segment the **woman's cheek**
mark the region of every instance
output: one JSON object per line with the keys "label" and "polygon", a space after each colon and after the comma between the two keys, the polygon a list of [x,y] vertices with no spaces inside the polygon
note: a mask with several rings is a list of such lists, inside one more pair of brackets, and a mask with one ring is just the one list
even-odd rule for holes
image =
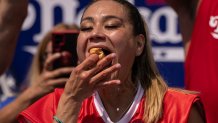
{"label": "woman's cheek", "polygon": [[85,44],[83,40],[81,39],[83,38],[78,37],[77,44],[77,50],[78,60],[81,61],[84,59],[85,59]]}
{"label": "woman's cheek", "polygon": [[77,45],[77,51],[78,59],[79,61],[83,61],[85,58],[85,54],[84,50],[81,49],[84,49],[80,46],[82,45]]}

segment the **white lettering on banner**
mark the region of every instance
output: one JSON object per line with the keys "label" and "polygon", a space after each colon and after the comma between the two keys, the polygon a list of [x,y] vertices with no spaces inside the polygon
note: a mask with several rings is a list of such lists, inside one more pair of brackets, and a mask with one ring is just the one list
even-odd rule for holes
{"label": "white lettering on banner", "polygon": [[213,32],[211,32],[211,36],[212,34],[213,38],[218,39],[218,16],[211,16],[210,19],[209,23],[210,27],[215,28]]}
{"label": "white lettering on banner", "polygon": [[126,0],[129,2],[133,4],[134,5],[135,4],[135,0]]}
{"label": "white lettering on banner", "polygon": [[85,8],[82,9],[82,10],[78,12],[76,19],[76,22],[74,22],[78,25],[80,25],[80,21]]}
{"label": "white lettering on banner", "polygon": [[54,12],[54,8],[56,7],[60,7],[62,9],[63,13],[63,22],[68,23],[73,23],[75,22],[76,14],[76,9],[78,6],[78,1],[74,0],[38,0],[38,2],[41,8],[41,29],[40,33],[35,35],[34,37],[34,41],[39,42],[39,41],[46,32],[53,27],[54,23],[54,16],[53,18]]}
{"label": "white lettering on banner", "polygon": [[138,9],[141,14],[144,18],[148,26],[150,25],[149,20],[151,18],[152,12],[149,8],[143,7],[138,7]]}
{"label": "white lettering on banner", "polygon": [[31,28],[34,24],[36,20],[36,15],[37,17],[36,12],[36,11],[33,5],[30,3],[28,6],[28,14],[27,18],[26,18],[24,23],[22,27],[22,30],[25,31]]}
{"label": "white lettering on banner", "polygon": [[[84,10],[85,9],[81,9],[78,13],[76,10],[79,6],[79,1],[77,0],[39,0],[36,2],[38,2],[40,10],[40,14],[37,14],[38,11],[30,2],[29,7],[29,11],[28,16],[24,23],[23,30],[27,30],[31,28],[35,23],[37,16],[40,16],[40,31],[39,33],[34,35],[33,38],[34,42],[39,42],[42,37],[47,31],[53,27],[54,23],[54,9],[59,6],[63,13],[63,18],[62,22],[67,23],[74,23],[79,24],[80,20],[80,16],[81,17]],[[181,41],[181,37],[180,33],[177,32],[177,25],[178,23],[177,16],[174,12],[170,7],[169,7],[164,6],[159,8],[152,12],[149,8],[145,7],[138,7],[140,12],[143,16],[147,22],[151,33],[151,39],[156,42],[160,44],[168,43],[175,44],[180,43]],[[164,31],[160,29],[160,25],[161,17],[163,17],[167,20],[165,22],[166,30],[164,30]],[[27,46],[23,49],[28,52],[33,53],[35,52],[35,49],[31,46]],[[134,4],[134,0],[127,0],[129,1]]]}
{"label": "white lettering on banner", "polygon": [[16,87],[15,80],[12,75],[9,74],[8,76],[5,72],[4,74],[0,76],[0,89],[2,92],[0,96],[0,104],[1,106],[1,102],[2,102],[8,98],[9,97],[11,97],[16,96],[16,92],[14,92],[14,90]]}
{"label": "white lettering on banner", "polygon": [[[158,43],[165,43],[170,42],[168,43],[173,43],[173,44],[181,42],[181,36],[177,31],[177,26],[178,22],[176,13],[169,7],[162,7],[158,9],[154,12],[152,13],[149,9],[140,7],[139,9],[141,14],[144,16],[149,26],[150,31],[152,35],[151,34],[151,39]],[[161,17],[165,17],[166,19],[166,30],[164,31],[163,32],[160,28],[160,19]]]}
{"label": "white lettering on banner", "polygon": [[155,61],[162,62],[183,62],[184,60],[184,49],[181,47],[153,47],[152,50],[154,55]]}

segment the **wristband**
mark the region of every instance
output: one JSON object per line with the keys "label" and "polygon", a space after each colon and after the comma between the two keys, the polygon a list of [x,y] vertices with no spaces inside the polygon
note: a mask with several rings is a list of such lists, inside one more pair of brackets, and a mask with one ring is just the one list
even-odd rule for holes
{"label": "wristband", "polygon": [[60,119],[55,116],[53,116],[53,119],[58,123],[63,123]]}

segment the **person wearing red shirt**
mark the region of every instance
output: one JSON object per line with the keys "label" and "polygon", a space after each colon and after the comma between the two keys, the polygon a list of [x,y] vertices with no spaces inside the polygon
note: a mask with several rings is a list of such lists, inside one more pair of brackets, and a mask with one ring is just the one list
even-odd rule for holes
{"label": "person wearing red shirt", "polygon": [[218,50],[218,0],[166,0],[167,3],[177,12],[181,29],[182,36],[183,38],[186,55],[185,64],[185,88],[191,90],[198,91],[201,93],[200,95],[204,104],[205,109],[208,123],[216,123],[218,120],[218,94],[217,96],[218,90],[218,54],[217,56]]}
{"label": "person wearing red shirt", "polygon": [[205,118],[201,102],[197,94],[192,94],[181,90],[168,88],[158,71],[152,55],[151,46],[145,23],[142,17],[136,7],[127,1],[121,0],[98,0],[90,4],[85,10],[82,16],[80,24],[80,31],[77,42],[77,52],[79,60],[78,64],[72,72],[70,77],[66,83],[64,89],[58,89],[38,101],[22,112],[18,117],[19,122],[48,123],[52,122],[65,123],[88,123],[92,122],[99,123],[110,123],[114,122],[119,123],[133,123],[140,122],[152,123],[156,122],[165,123],[203,123]]}

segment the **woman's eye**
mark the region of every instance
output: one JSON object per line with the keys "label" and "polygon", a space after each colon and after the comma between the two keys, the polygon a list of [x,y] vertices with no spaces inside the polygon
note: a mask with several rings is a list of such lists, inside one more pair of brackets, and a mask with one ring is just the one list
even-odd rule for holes
{"label": "woman's eye", "polygon": [[119,27],[119,25],[106,25],[105,28],[110,29],[115,29]]}
{"label": "woman's eye", "polygon": [[86,31],[90,31],[94,28],[90,27],[81,27],[81,29],[80,30],[85,32]]}

